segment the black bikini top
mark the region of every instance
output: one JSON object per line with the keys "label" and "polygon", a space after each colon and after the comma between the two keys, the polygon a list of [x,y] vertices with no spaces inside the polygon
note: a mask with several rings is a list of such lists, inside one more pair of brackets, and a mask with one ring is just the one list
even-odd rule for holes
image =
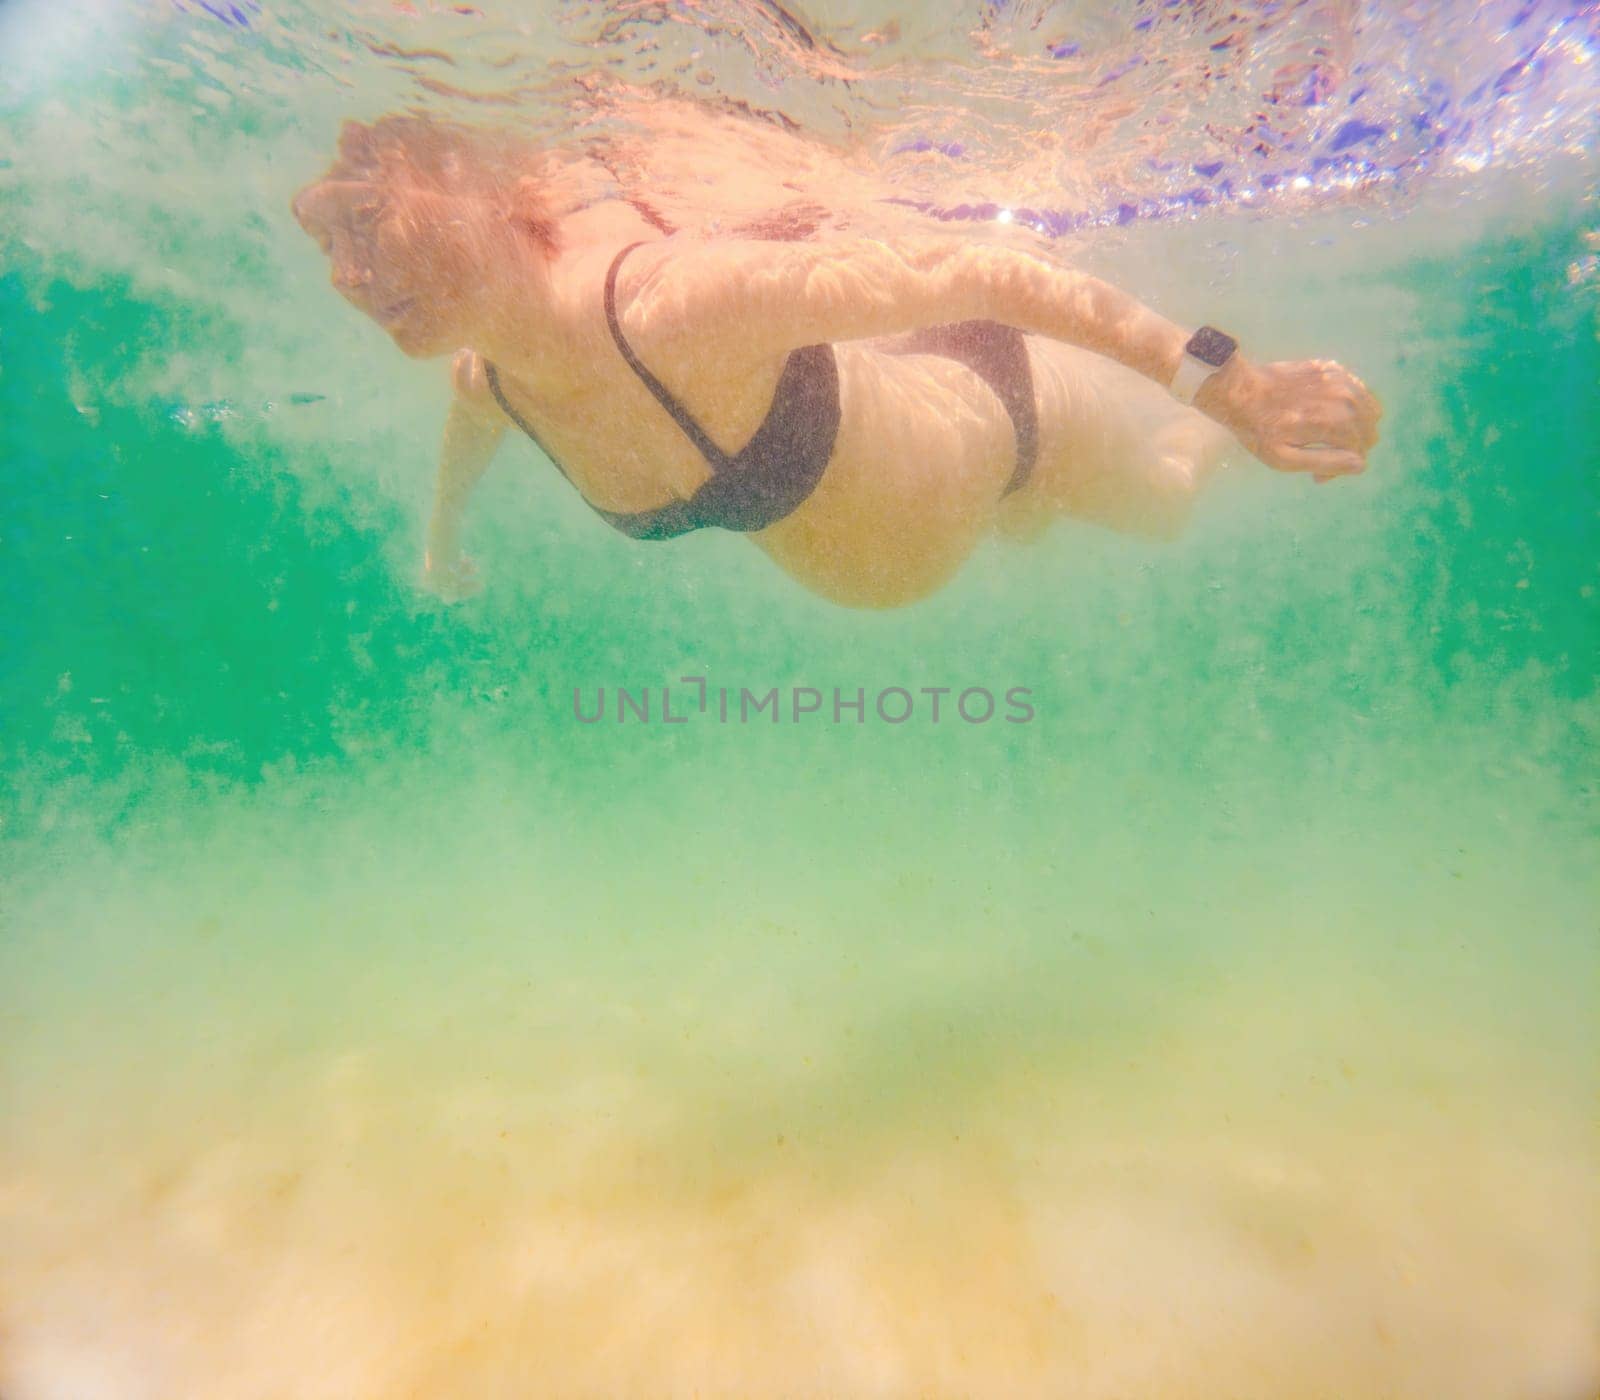
{"label": "black bikini top", "polygon": [[[637,513],[618,513],[591,507],[614,528],[638,540],[670,539],[706,526],[745,532],[762,530],[795,511],[817,487],[831,457],[840,422],[839,378],[832,345],[805,346],[788,355],[767,415],[743,448],[731,456],[720,449],[667,389],[639,360],[625,340],[615,309],[615,283],[623,259],[641,243],[622,248],[610,266],[605,283],[604,307],[609,329],[621,356],[706,459],[712,474],[690,497]],[[566,470],[504,396],[494,365],[485,363],[488,385],[501,409],[571,481]]]}

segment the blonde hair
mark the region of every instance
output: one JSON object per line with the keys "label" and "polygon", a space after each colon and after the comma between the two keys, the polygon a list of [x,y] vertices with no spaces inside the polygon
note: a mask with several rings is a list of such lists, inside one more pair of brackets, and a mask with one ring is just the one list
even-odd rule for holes
{"label": "blonde hair", "polygon": [[557,220],[545,197],[540,173],[545,157],[537,146],[515,133],[495,128],[475,128],[418,115],[393,115],[367,125],[348,120],[340,130],[337,159],[329,178],[371,182],[380,192],[402,194],[408,190],[485,205],[504,216],[510,225],[548,255],[557,251]]}

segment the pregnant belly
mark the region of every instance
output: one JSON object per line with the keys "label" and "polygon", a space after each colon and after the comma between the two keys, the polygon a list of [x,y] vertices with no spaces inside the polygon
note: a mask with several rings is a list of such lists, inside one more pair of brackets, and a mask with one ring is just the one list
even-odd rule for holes
{"label": "pregnant belly", "polygon": [[832,461],[814,493],[794,514],[753,538],[775,561],[807,586],[838,602],[859,607],[893,607],[927,596],[946,581],[995,522],[999,499],[1014,466],[1015,440],[1010,420],[996,395],[977,375],[954,361],[933,356],[890,354],[865,343],[837,346],[841,388],[841,425]]}

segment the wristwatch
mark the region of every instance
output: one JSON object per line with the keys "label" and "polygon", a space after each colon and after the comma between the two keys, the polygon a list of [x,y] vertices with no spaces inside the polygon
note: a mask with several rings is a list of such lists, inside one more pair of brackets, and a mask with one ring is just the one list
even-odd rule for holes
{"label": "wristwatch", "polygon": [[1224,367],[1237,350],[1237,340],[1214,327],[1203,326],[1192,335],[1185,347],[1180,365],[1170,387],[1171,393],[1184,404],[1191,404],[1200,388],[1211,376]]}

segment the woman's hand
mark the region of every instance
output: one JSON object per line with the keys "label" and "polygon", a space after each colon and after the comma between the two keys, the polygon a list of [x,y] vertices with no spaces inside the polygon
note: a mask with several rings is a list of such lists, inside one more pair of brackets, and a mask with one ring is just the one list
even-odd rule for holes
{"label": "woman's hand", "polygon": [[1365,471],[1367,453],[1377,444],[1382,407],[1361,380],[1331,360],[1280,362],[1257,366],[1236,354],[1223,369],[1207,379],[1195,397],[1194,406],[1230,430],[1245,448],[1270,468],[1286,472],[1310,472],[1318,483]]}
{"label": "woman's hand", "polygon": [[482,585],[473,561],[465,555],[457,553],[445,558],[430,550],[424,556],[424,581],[427,587],[446,603],[458,603],[481,592]]}

